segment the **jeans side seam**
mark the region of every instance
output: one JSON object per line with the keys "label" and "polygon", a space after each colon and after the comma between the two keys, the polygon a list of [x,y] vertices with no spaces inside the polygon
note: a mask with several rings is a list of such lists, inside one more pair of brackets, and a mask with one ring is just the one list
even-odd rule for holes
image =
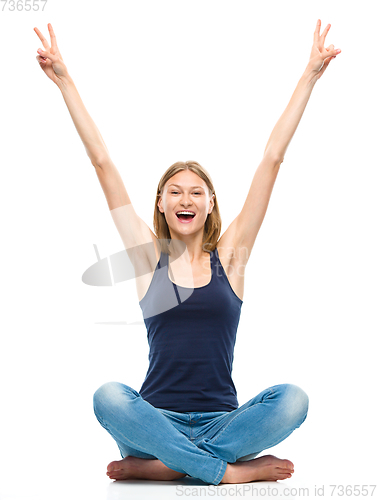
{"label": "jeans side seam", "polygon": [[[222,463],[221,464],[220,469],[216,477],[213,481],[213,483],[216,482],[223,468],[223,466],[225,463],[228,464],[224,461],[225,460],[220,459]],[[226,469],[227,467],[227,466],[226,464]]]}

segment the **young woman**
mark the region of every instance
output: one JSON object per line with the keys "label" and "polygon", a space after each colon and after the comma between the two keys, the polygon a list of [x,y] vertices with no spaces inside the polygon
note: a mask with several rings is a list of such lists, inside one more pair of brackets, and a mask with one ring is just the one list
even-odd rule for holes
{"label": "young woman", "polygon": [[301,425],[307,416],[308,397],[302,389],[292,384],[281,384],[270,387],[239,407],[231,375],[235,340],[243,300],[244,270],[266,212],[272,190],[284,155],[298,125],[314,86],[332,60],[340,51],[324,44],[330,25],[320,34],[321,23],[318,19],[309,61],[288,105],[269,138],[263,158],[255,173],[246,201],[240,213],[220,238],[221,220],[214,187],[208,172],[195,161],[178,162],[171,166],[161,178],[157,191],[154,219],[155,235],[134,211],[124,185],[99,132],[84,106],[60,54],[52,26],[48,25],[51,41],[51,47],[38,29],[34,28],[44,47],[38,50],[37,60],[45,73],[59,88],[98,177],[115,223],[135,268],[138,295],[148,333],[150,366],[140,391],[118,382],[106,382],[94,393],[94,409],[97,419],[118,444],[122,459],[108,464],[107,475],[113,479],[138,478],[156,480],[171,480],[190,475],[211,484],[282,480],[291,477],[294,467],[292,462],[269,455],[256,458],[259,453],[279,443]]}

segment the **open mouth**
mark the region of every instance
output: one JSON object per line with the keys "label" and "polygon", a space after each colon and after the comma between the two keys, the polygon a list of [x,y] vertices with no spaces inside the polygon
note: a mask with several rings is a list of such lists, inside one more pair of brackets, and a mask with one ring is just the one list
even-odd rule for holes
{"label": "open mouth", "polygon": [[181,223],[189,223],[194,219],[195,215],[196,214],[182,213],[176,213],[176,217],[180,220]]}

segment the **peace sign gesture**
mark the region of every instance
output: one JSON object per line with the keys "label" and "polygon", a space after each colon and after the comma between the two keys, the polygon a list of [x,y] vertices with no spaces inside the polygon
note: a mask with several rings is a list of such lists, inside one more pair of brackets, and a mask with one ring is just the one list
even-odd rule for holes
{"label": "peace sign gesture", "polygon": [[64,77],[68,77],[68,72],[58,48],[55,35],[51,24],[49,22],[48,26],[51,42],[51,48],[46,40],[38,28],[34,28],[34,30],[40,39],[43,45],[45,50],[38,49],[37,51],[40,55],[36,56],[40,66],[48,77],[56,84],[60,83]]}
{"label": "peace sign gesture", "polygon": [[336,57],[341,51],[340,49],[334,49],[333,43],[326,48],[324,46],[325,39],[328,33],[331,26],[329,23],[320,36],[320,29],[321,23],[320,19],[318,19],[314,34],[314,41],[311,52],[310,56],[310,60],[308,65],[311,71],[317,73],[314,79],[318,80],[322,75],[332,59]]}

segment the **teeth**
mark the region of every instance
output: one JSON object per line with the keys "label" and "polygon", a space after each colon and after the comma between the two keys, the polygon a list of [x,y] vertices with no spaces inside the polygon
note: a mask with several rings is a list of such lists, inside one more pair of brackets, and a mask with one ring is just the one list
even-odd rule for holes
{"label": "teeth", "polygon": [[194,212],[184,211],[180,211],[182,212],[177,212],[177,215],[182,214],[195,215]]}

